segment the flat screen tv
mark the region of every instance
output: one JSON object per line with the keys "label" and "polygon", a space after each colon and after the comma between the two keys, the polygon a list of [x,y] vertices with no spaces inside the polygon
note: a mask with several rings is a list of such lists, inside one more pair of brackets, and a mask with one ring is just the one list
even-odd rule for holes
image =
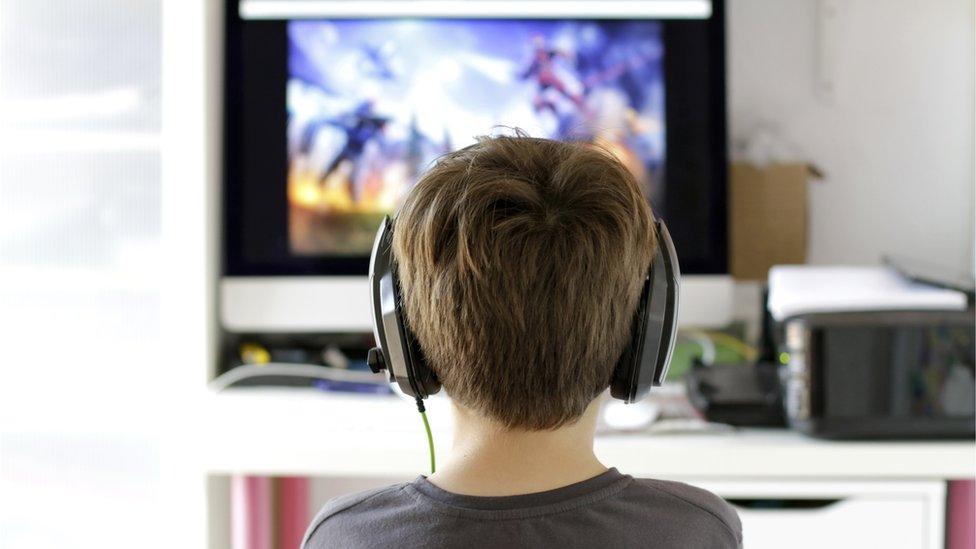
{"label": "flat screen tv", "polygon": [[353,310],[360,297],[350,297],[362,286],[361,303],[366,304],[365,275],[373,237],[381,217],[394,212],[423,171],[440,155],[473,142],[477,137],[520,130],[532,136],[591,142],[609,149],[635,173],[656,214],[666,219],[679,252],[683,271],[693,275],[726,273],[726,147],[723,8],[721,2],[702,0],[663,0],[611,2],[344,1],[228,0],[224,27],[222,309],[225,327],[240,330],[316,330],[368,328],[368,309]]}

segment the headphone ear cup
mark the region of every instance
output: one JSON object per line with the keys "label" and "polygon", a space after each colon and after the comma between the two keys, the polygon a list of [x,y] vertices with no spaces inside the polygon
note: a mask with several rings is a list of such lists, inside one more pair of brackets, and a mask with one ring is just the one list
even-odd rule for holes
{"label": "headphone ear cup", "polygon": [[369,270],[373,327],[377,346],[368,353],[367,362],[373,372],[388,371],[390,382],[395,383],[405,393],[415,397],[424,398],[439,391],[440,385],[426,362],[416,338],[406,323],[402,296],[395,262],[392,253],[393,221],[386,217],[379,227],[372,251]]}
{"label": "headphone ear cup", "polygon": [[646,328],[648,303],[650,298],[652,279],[649,272],[645,278],[644,285],[637,303],[631,324],[630,337],[622,352],[613,371],[610,388],[612,397],[630,403],[639,399],[636,394],[642,377],[642,359]]}
{"label": "headphone ear cup", "polygon": [[395,265],[392,270],[394,285],[394,298],[397,322],[404,341],[404,359],[408,384],[414,396],[424,399],[440,390],[440,386],[432,370],[427,363],[417,338],[410,328],[406,318],[400,284]]}
{"label": "headphone ear cup", "polygon": [[677,330],[677,315],[680,286],[680,269],[673,242],[663,221],[655,221],[655,227],[660,243],[648,269],[632,325],[630,342],[623,352],[615,369],[611,385],[611,395],[628,403],[636,402],[648,394],[652,386],[662,384],[666,376]]}
{"label": "headphone ear cup", "polygon": [[410,376],[417,394],[421,398],[425,398],[440,391],[441,385],[434,372],[430,367],[426,359],[417,339],[408,326],[404,322],[404,332],[407,340],[408,362],[408,367],[411,369]]}

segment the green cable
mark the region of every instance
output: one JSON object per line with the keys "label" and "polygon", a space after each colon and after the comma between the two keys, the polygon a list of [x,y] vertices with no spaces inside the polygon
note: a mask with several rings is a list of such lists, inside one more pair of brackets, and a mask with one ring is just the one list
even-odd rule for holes
{"label": "green cable", "polygon": [[433,442],[432,433],[422,399],[418,398],[416,400],[418,409],[421,415],[425,429],[427,438],[430,458],[430,465],[431,475],[435,472],[436,468],[434,442]]}

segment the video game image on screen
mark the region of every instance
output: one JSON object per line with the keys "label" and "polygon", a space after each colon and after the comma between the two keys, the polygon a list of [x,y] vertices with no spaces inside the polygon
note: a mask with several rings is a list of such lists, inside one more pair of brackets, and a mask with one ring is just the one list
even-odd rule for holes
{"label": "video game image on screen", "polygon": [[380,219],[394,210],[425,168],[441,154],[472,143],[477,136],[498,133],[500,128],[520,128],[532,136],[583,141],[609,149],[634,172],[656,209],[663,207],[665,153],[663,51],[660,23],[654,21],[391,19],[379,20],[293,21],[288,23],[287,119],[289,234],[290,252],[300,255],[361,256],[367,254]]}

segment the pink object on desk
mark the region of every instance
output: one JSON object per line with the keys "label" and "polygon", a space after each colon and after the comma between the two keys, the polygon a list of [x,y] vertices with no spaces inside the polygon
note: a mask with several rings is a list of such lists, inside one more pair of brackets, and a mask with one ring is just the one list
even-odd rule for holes
{"label": "pink object on desk", "polygon": [[231,549],[273,549],[272,526],[272,504],[273,500],[272,479],[268,477],[234,475],[231,480]]}
{"label": "pink object on desk", "polygon": [[947,549],[971,549],[976,548],[976,480],[950,480],[948,488],[948,508]]}

